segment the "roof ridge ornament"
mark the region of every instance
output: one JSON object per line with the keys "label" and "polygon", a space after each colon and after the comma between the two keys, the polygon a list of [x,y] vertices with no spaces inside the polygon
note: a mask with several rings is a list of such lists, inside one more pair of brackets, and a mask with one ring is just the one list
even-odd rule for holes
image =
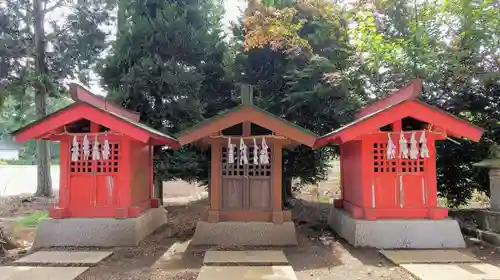
{"label": "roof ridge ornament", "polygon": [[253,86],[248,84],[242,84],[241,87],[241,104],[244,105],[253,105]]}

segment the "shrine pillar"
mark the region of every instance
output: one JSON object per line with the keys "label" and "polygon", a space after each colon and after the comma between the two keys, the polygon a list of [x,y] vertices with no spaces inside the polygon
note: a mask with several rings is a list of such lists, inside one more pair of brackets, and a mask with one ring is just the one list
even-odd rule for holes
{"label": "shrine pillar", "polygon": [[210,178],[210,203],[208,215],[208,222],[219,222],[219,214],[221,202],[220,199],[221,190],[220,192],[221,184],[221,144],[217,142],[213,142],[211,149],[211,171]]}
{"label": "shrine pillar", "polygon": [[274,223],[282,224],[284,220],[282,208],[282,146],[279,144],[274,144],[272,151],[272,177],[272,193],[273,203],[272,207],[273,211],[273,217],[272,219]]}

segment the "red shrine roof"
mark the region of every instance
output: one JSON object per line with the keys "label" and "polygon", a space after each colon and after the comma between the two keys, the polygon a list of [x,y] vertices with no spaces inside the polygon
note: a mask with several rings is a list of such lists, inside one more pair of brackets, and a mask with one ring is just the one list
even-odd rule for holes
{"label": "red shrine roof", "polygon": [[76,102],[84,102],[93,106],[109,111],[127,118],[132,120],[138,122],[140,118],[140,113],[130,110],[128,110],[99,95],[94,94],[85,86],[75,82],[69,84],[71,98]]}
{"label": "red shrine roof", "polygon": [[356,119],[358,119],[371,114],[380,110],[397,104],[403,101],[407,100],[416,99],[420,96],[422,88],[422,79],[416,79],[411,82],[400,89],[394,92],[383,98],[374,101],[358,111],[356,114]]}
{"label": "red shrine roof", "polygon": [[65,131],[63,127],[67,124],[77,121],[81,119],[86,119],[90,121],[109,128],[111,130],[125,135],[131,138],[144,143],[149,143],[153,145],[167,145],[173,148],[181,147],[176,139],[139,122],[139,117],[138,113],[127,110],[105,99],[90,92],[89,90],[78,84],[72,83],[70,86],[71,95],[75,103],[59,110],[43,118],[25,126],[14,132],[12,134],[17,142],[24,142],[31,139],[45,139],[50,140],[55,135]]}
{"label": "red shrine roof", "polygon": [[387,97],[379,100],[358,111],[356,120],[317,139],[314,148],[320,148],[331,142],[341,144],[355,139],[360,136],[374,131],[378,131],[383,126],[393,123],[406,117],[410,117],[420,121],[428,123],[438,127],[448,135],[459,138],[463,137],[476,142],[479,141],[484,131],[483,129],[438,108],[430,105],[417,99],[420,94],[422,86],[422,80],[418,79],[413,81],[401,89]]}

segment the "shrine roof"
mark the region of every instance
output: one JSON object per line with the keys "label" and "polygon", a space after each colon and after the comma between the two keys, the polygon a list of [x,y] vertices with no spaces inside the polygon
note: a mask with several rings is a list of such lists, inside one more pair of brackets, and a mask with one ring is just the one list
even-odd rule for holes
{"label": "shrine roof", "polygon": [[75,82],[71,82],[69,85],[71,98],[76,102],[83,102],[91,105],[114,113],[132,120],[138,122],[140,118],[140,114],[134,111],[126,109],[116,104],[112,101],[100,95],[92,93],[87,87],[79,83]]}
{"label": "shrine roof", "polygon": [[416,79],[399,89],[383,98],[375,100],[367,105],[361,109],[356,113],[356,119],[358,119],[368,115],[370,115],[378,111],[398,104],[402,102],[408,100],[416,99],[420,96],[422,88],[422,79]]}
{"label": "shrine roof", "polygon": [[180,144],[183,145],[191,143],[214,134],[225,129],[243,122],[250,122],[279,134],[306,146],[313,147],[315,141],[318,135],[304,128],[251,104],[242,104],[201,122],[183,131],[177,135]]}
{"label": "shrine roof", "polygon": [[389,102],[386,106],[368,114],[359,116],[359,118],[352,122],[317,139],[314,148],[320,148],[331,142],[339,144],[353,140],[361,136],[374,131],[378,131],[383,126],[393,123],[406,117],[411,117],[417,120],[437,126],[445,131],[448,135],[459,138],[463,137],[473,141],[479,141],[484,131],[483,129],[440,109],[415,98],[402,98],[396,101]]}
{"label": "shrine roof", "polygon": [[[107,105],[91,99],[82,99],[76,98],[75,103],[69,105],[41,119],[35,121],[11,133],[17,142],[23,142],[32,139],[50,139],[51,135],[58,134],[58,130],[68,124],[81,119],[85,119],[106,127],[113,131],[121,133],[131,138],[145,143],[149,143],[155,145],[167,145],[173,148],[179,148],[178,141],[174,138],[139,122],[136,117],[130,116],[131,112],[124,109],[116,105],[111,110]],[[91,98],[96,97],[89,91],[85,94]]]}

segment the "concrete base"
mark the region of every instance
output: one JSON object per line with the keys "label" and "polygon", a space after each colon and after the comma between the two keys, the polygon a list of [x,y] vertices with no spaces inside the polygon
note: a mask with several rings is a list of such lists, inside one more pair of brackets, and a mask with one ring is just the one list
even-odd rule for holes
{"label": "concrete base", "polygon": [[373,247],[381,249],[393,249],[400,248],[423,249],[450,248],[465,248],[465,243],[457,221],[451,219],[439,220],[414,219],[404,220],[400,219],[388,220],[377,220],[371,221],[359,219],[355,219],[342,209],[332,207],[330,213],[328,221],[329,226],[341,237],[345,239],[352,245],[356,247]]}
{"label": "concrete base", "polygon": [[79,218],[57,219],[45,219],[39,224],[33,246],[34,248],[67,246],[84,247],[104,247],[127,246],[134,246],[158,228],[167,223],[167,216],[164,208],[152,208],[145,212],[137,218],[117,219],[109,218]]}
{"label": "concrete base", "polygon": [[214,223],[200,221],[197,225],[195,234],[190,244],[197,245],[250,246],[297,246],[297,241],[295,226],[293,222],[285,222],[281,224],[276,224],[269,222],[218,222]]}

